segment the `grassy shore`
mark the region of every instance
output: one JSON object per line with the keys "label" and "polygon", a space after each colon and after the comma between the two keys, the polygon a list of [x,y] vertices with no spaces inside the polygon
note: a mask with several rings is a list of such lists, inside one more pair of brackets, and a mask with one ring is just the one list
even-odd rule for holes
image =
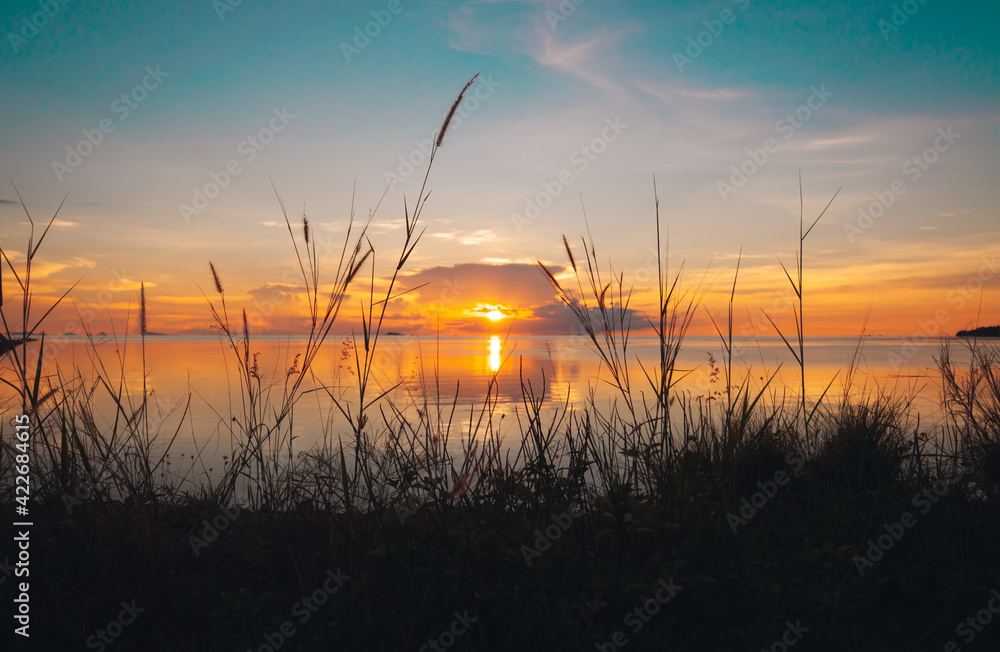
{"label": "grassy shore", "polygon": [[[542,268],[579,323],[616,392],[615,407],[550,405],[525,382],[521,422],[500,429],[494,386],[484,396],[472,430],[460,434],[452,423],[455,403],[424,403],[416,416],[391,402],[372,374],[388,300],[399,293],[398,275],[421,238],[427,177],[416,202],[405,210],[403,237],[384,296],[375,296],[374,255],[363,224],[353,222],[329,280],[308,222],[287,225],[309,306],[311,329],[304,353],[286,373],[268,378],[251,355],[253,332],[245,310],[227,304],[225,274],[210,264],[208,310],[230,355],[239,399],[224,416],[232,446],[224,478],[190,488],[163,471],[176,433],[149,422],[151,387],[122,378],[123,360],[95,361],[96,380],[42,374],[44,316],[34,311],[30,272],[41,242],[32,230],[23,268],[5,275],[3,381],[14,402],[5,407],[0,501],[9,515],[20,505],[14,477],[29,465],[31,639],[11,636],[17,649],[204,650],[739,650],[882,650],[995,649],[1000,629],[1000,577],[1000,352],[974,341],[970,367],[957,368],[946,345],[939,356],[946,421],[926,433],[904,398],[871,390],[835,404],[805,393],[805,326],[799,303],[795,334],[785,339],[802,370],[802,387],[788,388],[732,377],[732,317],[717,328],[725,351],[714,401],[698,401],[681,391],[674,362],[701,297],[661,266],[653,327],[659,339],[659,360],[644,367],[630,353],[629,290],[599,266],[595,242],[585,239],[580,260],[567,240],[563,244],[578,284],[574,290]],[[349,287],[356,296],[366,274],[370,280],[353,362],[356,385],[347,397],[311,372],[336,322]],[[301,453],[294,447],[296,406],[306,392],[320,392],[341,417],[340,439]],[[21,530],[4,519],[3,584],[19,592],[14,539]],[[797,272],[786,274],[800,300],[804,293],[804,227]],[[135,326],[141,356],[148,318],[143,288]],[[30,439],[20,450],[14,418],[29,415]],[[112,416],[94,410],[98,396],[116,405]],[[431,165],[447,130],[447,119],[430,156]]]}

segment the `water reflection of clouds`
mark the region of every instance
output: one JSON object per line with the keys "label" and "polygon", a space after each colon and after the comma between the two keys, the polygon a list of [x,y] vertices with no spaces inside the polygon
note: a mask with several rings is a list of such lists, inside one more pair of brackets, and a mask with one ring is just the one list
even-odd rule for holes
{"label": "water reflection of clouds", "polygon": [[[495,403],[495,413],[513,417],[524,412],[523,387],[537,398],[545,395],[544,409],[585,406],[593,394],[599,408],[608,408],[617,396],[593,349],[567,338],[476,335],[467,337],[387,338],[381,343],[369,397],[391,389],[385,400],[411,418],[421,409],[446,415],[456,403],[455,423],[480,410],[488,400]],[[146,377],[157,407],[150,421],[171,435],[183,411],[170,408],[190,395],[194,396],[183,432],[191,435],[177,441],[177,453],[201,447],[212,435],[224,436],[218,450],[227,449],[232,416],[240,416],[242,402],[230,352],[212,337],[194,341],[173,337],[150,337],[146,344]],[[871,393],[877,384],[887,387],[912,385],[920,390],[915,406],[931,419],[939,408],[939,385],[933,372],[937,344],[923,346],[906,373],[890,369],[885,353],[898,343],[878,340],[865,342],[863,367],[855,377],[855,383]],[[798,385],[798,368],[780,340],[745,343],[734,354],[736,384],[748,374],[759,387],[780,366],[779,374],[771,388],[778,392]],[[331,346],[315,360],[314,379],[357,412],[357,380],[352,345],[331,337]],[[343,429],[342,421],[322,390],[305,395],[295,410],[296,447],[307,450],[326,435],[335,439]],[[722,389],[723,381],[712,382],[707,355],[710,350],[721,367],[723,356],[717,338],[691,337],[678,359],[677,369],[691,372],[676,386],[674,394],[688,392],[692,398]],[[821,340],[807,347],[807,391],[811,397],[818,397],[836,372],[843,372],[856,343],[852,340]],[[271,384],[272,398],[280,399],[285,374],[306,343],[299,341],[257,340],[250,349],[257,354],[265,387]],[[635,338],[629,342],[630,381],[635,393],[650,396],[649,385],[639,366],[640,359],[649,371],[654,369],[658,357],[654,339]],[[93,367],[84,343],[78,340],[55,353],[62,370],[79,369],[84,386],[95,382]],[[133,404],[141,404],[143,369],[138,343],[128,343],[125,376]],[[95,416],[99,424],[113,422],[116,406],[96,394]],[[125,347],[104,346],[98,349],[110,372],[117,377],[117,356],[126,352]],[[842,393],[840,376],[834,383],[825,402],[837,403]],[[508,418],[503,430],[517,426]],[[311,376],[305,385],[315,389]]]}

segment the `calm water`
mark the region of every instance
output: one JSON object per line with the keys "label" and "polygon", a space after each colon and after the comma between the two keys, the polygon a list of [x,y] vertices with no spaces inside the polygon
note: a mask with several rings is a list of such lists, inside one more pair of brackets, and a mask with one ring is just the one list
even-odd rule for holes
{"label": "calm water", "polygon": [[[501,432],[517,438],[516,416],[523,414],[522,382],[552,405],[583,406],[592,396],[600,408],[609,405],[616,392],[606,381],[610,378],[587,341],[566,337],[519,337],[506,340],[501,335],[482,337],[384,337],[374,363],[374,382],[380,389],[369,396],[391,389],[391,403],[411,412],[440,404],[446,411],[457,400],[453,434],[468,432],[496,376],[496,418],[506,415]],[[213,337],[187,338],[148,336],[145,351],[146,387],[152,392],[151,427],[169,438],[180,422],[180,409],[190,395],[192,406],[172,450],[172,459],[199,451],[206,465],[221,466],[221,456],[229,452],[231,419],[242,414],[241,393],[236,379],[234,354]],[[894,338],[865,338],[853,381],[854,391],[912,395],[923,424],[940,419],[940,386],[934,358],[940,353],[940,343],[911,344]],[[356,410],[357,394],[353,344],[344,338],[330,338],[305,384],[309,388],[327,387],[306,394],[295,409],[296,450],[311,448],[325,436],[335,438],[345,425],[331,402],[328,392]],[[60,375],[90,388],[96,381],[95,364],[98,359],[114,383],[123,382],[136,406],[142,402],[142,358],[137,339],[123,345],[110,342],[99,345],[97,359],[84,340],[68,338],[52,342],[55,356],[45,368],[54,375],[57,363]],[[734,379],[750,378],[757,388],[777,372],[771,388],[793,400],[798,393],[798,365],[780,339],[744,339],[734,342]],[[717,337],[688,337],[677,362],[677,376],[687,374],[677,387],[696,398],[724,390],[723,349]],[[813,339],[806,347],[808,396],[815,399],[833,379],[827,401],[837,401],[845,394],[845,372],[858,343],[856,338]],[[273,397],[280,399],[284,379],[306,344],[301,340],[259,339],[253,343],[263,388],[272,387]],[[638,363],[652,369],[657,355],[656,339],[636,336],[629,341],[633,396],[652,395]],[[114,410],[104,389],[95,392],[97,426],[114,419]],[[952,346],[953,360],[968,362],[969,352],[960,344]],[[713,376],[713,357],[720,372]]]}

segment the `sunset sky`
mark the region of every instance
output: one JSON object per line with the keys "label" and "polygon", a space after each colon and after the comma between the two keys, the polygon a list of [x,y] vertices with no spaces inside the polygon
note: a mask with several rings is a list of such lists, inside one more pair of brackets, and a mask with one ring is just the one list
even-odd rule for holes
{"label": "sunset sky", "polygon": [[[427,285],[391,303],[387,328],[412,333],[504,332],[516,313],[516,333],[565,333],[573,321],[534,262],[541,261],[565,279],[564,233],[583,261],[584,207],[600,261],[635,286],[636,318],[651,310],[655,277],[654,174],[672,270],[684,263],[684,285],[705,295],[694,331],[711,333],[707,313],[723,318],[738,253],[742,249],[736,333],[772,335],[761,311],[792,328],[788,283],[777,261],[795,268],[801,170],[807,225],[843,185],[832,207],[806,241],[807,328],[812,335],[857,335],[870,303],[869,333],[908,336],[934,326],[950,333],[970,325],[1000,323],[1000,183],[1000,41],[995,34],[1000,12],[996,3],[894,2],[640,2],[636,1],[298,2],[203,0],[166,3],[10,0],[1,5],[3,119],[0,124],[0,244],[14,263],[23,264],[28,227],[11,179],[40,223],[69,196],[38,256],[34,278],[40,298],[56,296],[81,278],[71,302],[51,317],[48,332],[79,331],[80,315],[92,331],[107,330],[136,302],[140,280],[147,285],[150,330],[169,333],[206,332],[211,319],[202,292],[214,292],[208,261],[218,268],[231,307],[278,303],[261,325],[278,334],[296,326],[301,286],[272,180],[297,225],[304,208],[319,240],[342,243],[352,200],[362,222],[387,192],[370,226],[380,290],[402,243],[404,195],[412,207],[426,167],[421,141],[429,141],[463,84],[478,73],[435,161],[424,219],[427,233],[406,265],[400,288]],[[367,267],[346,306],[352,312],[367,295]],[[320,260],[332,271],[336,257],[323,253]],[[14,282],[4,268],[4,298]]]}

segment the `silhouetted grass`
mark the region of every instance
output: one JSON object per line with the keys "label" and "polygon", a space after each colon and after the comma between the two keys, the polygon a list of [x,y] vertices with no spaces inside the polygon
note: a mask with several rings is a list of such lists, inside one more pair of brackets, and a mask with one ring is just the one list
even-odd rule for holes
{"label": "silhouetted grass", "polygon": [[[223,272],[208,263],[214,296],[207,302],[239,390],[231,408],[220,411],[232,443],[221,481],[171,466],[170,447],[185,423],[189,402],[179,409],[175,430],[150,419],[152,389],[126,378],[127,355],[144,355],[147,292],[139,291],[138,352],[125,323],[113,361],[90,339],[94,378],[41,372],[46,343],[31,310],[30,271],[37,244],[20,270],[2,256],[19,283],[21,320],[4,321],[4,342],[39,340],[4,352],[4,380],[21,403],[6,412],[32,415],[33,611],[42,625],[32,632],[34,649],[76,649],[117,615],[122,600],[146,609],[113,645],[146,650],[262,650],[287,619],[296,629],[281,650],[416,650],[449,628],[457,612],[477,619],[449,645],[468,650],[604,650],[619,630],[633,649],[720,650],[770,648],[791,621],[809,628],[797,650],[926,650],[956,638],[955,625],[985,606],[998,584],[1000,461],[1000,353],[975,343],[970,369],[957,368],[946,345],[939,358],[948,420],[933,437],[921,430],[907,398],[870,391],[836,405],[763,381],[733,377],[733,304],[740,270],[733,276],[728,323],[715,325],[724,349],[720,388],[706,400],[684,391],[676,359],[704,292],[703,283],[685,291],[681,268],[669,274],[657,211],[658,303],[648,321],[658,337],[654,363],[637,362],[631,346],[630,295],[621,276],[601,267],[593,236],[582,240],[582,257],[563,239],[576,289],[543,265],[542,271],[579,323],[616,395],[612,404],[555,405],[522,376],[522,410],[501,428],[496,377],[460,431],[457,397],[435,379],[423,379],[438,389],[409,402],[375,376],[374,363],[388,301],[398,296],[398,275],[423,234],[420,220],[427,196],[425,178],[415,205],[405,207],[404,231],[387,290],[375,296],[375,248],[352,220],[332,281],[324,278],[307,218],[298,236],[282,206],[309,306],[310,328],[303,354],[275,379],[260,371],[245,310],[227,305]],[[354,294],[367,274],[368,290],[354,350],[355,385],[346,394],[313,373],[350,289]],[[306,392],[323,395],[341,416],[342,431],[311,450],[296,454],[295,408]],[[338,569],[351,578],[302,622],[292,609]],[[5,426],[0,471],[5,509],[14,506],[13,469],[17,452]],[[662,579],[682,588],[653,615],[626,622],[624,618],[657,592]],[[917,521],[876,560],[868,543],[888,533],[906,511]],[[806,330],[798,310],[793,351],[804,374]],[[975,644],[987,650],[1000,639],[1000,625],[978,632]],[[802,249],[793,286],[802,297]],[[95,410],[99,397],[114,406],[110,417]]]}

